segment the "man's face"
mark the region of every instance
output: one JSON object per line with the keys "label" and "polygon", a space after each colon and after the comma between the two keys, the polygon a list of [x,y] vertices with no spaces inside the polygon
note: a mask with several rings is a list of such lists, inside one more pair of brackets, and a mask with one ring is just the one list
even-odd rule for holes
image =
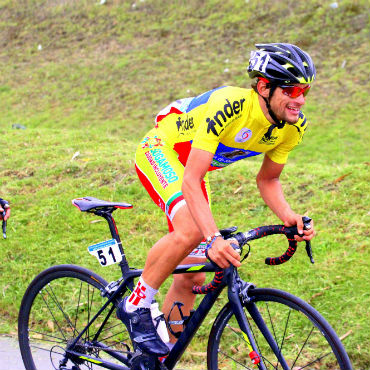
{"label": "man's face", "polygon": [[[290,124],[295,124],[298,120],[300,111],[302,107],[305,103],[306,98],[302,92],[299,96],[294,98],[289,96],[284,93],[284,88],[278,87],[277,86],[270,101],[271,108],[279,120],[283,120]],[[295,84],[294,86],[305,88],[308,84]]]}

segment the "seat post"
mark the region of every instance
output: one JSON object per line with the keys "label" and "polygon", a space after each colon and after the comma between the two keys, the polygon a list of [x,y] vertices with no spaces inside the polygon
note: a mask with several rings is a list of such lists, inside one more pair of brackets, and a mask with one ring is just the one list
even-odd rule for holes
{"label": "seat post", "polygon": [[103,217],[107,222],[113,239],[115,239],[117,242],[122,256],[122,260],[119,264],[121,268],[123,274],[129,271],[130,269],[124,252],[119,234],[115,221],[112,215],[112,212],[116,209],[114,208],[107,210],[99,210],[95,212],[94,213],[99,216]]}
{"label": "seat post", "polygon": [[99,216],[103,217],[108,223],[109,227],[112,237],[113,238],[120,244],[120,238],[117,227],[116,226],[115,221],[112,215],[113,210],[109,209],[110,210],[99,210],[95,212],[94,213]]}

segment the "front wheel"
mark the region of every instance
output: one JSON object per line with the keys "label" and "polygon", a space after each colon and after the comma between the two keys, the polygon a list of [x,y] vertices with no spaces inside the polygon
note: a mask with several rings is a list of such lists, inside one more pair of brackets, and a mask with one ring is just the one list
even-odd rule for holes
{"label": "front wheel", "polygon": [[[82,267],[71,265],[52,266],[38,275],[31,283],[26,291],[21,304],[18,321],[19,345],[24,364],[27,370],[37,370],[66,368],[83,369],[93,369],[98,361],[90,362],[83,359],[90,357],[107,360],[116,363],[123,363],[130,354],[131,343],[125,326],[116,318],[115,309],[112,303],[102,312],[73,348],[71,346],[74,340],[108,299],[102,297],[101,292],[108,283],[96,274]],[[66,350],[73,350],[81,354],[75,357],[67,356]]]}
{"label": "front wheel", "polygon": [[[338,336],[324,318],[313,308],[302,300],[288,293],[273,289],[249,289],[248,294],[251,299],[250,303],[244,305],[244,312],[247,319],[257,346],[257,351],[260,355],[260,363],[256,366],[260,369],[289,369],[294,370],[303,369],[312,370],[321,369],[332,370],[336,369],[351,370],[352,368],[349,358]],[[207,353],[208,370],[250,369],[255,368],[250,360],[245,338],[239,327],[230,305],[228,303],[218,315],[211,330]],[[271,348],[270,345],[261,331],[261,324],[255,324],[262,320],[267,327],[279,349],[278,357]],[[278,358],[281,355],[285,360],[284,366]]]}

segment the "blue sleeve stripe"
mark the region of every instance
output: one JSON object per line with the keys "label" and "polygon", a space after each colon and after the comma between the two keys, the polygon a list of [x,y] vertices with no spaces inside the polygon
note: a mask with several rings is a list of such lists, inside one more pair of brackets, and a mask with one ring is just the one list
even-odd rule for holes
{"label": "blue sleeve stripe", "polygon": [[194,98],[189,105],[186,111],[186,113],[187,113],[199,106],[207,103],[212,93],[217,90],[223,88],[227,86],[222,86],[220,87],[219,87],[204,93]]}
{"label": "blue sleeve stripe", "polygon": [[304,119],[300,126],[303,127],[305,125],[306,121],[307,121],[305,115],[301,112],[303,111],[300,111],[299,116],[300,119]]}

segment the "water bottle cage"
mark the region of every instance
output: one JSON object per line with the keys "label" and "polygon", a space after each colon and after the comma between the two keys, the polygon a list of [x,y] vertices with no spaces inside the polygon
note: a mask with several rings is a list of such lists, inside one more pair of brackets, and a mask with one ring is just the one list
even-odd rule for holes
{"label": "water bottle cage", "polygon": [[[184,315],[181,308],[184,304],[181,302],[175,301],[172,306],[168,316],[167,319],[167,326],[169,331],[175,338],[179,338],[180,334],[181,335],[182,331],[178,331],[176,332],[172,329],[171,325],[182,325],[184,330],[194,310],[190,311],[190,316],[184,316]],[[176,306],[180,314],[181,320],[170,320],[170,319],[172,312]]]}

